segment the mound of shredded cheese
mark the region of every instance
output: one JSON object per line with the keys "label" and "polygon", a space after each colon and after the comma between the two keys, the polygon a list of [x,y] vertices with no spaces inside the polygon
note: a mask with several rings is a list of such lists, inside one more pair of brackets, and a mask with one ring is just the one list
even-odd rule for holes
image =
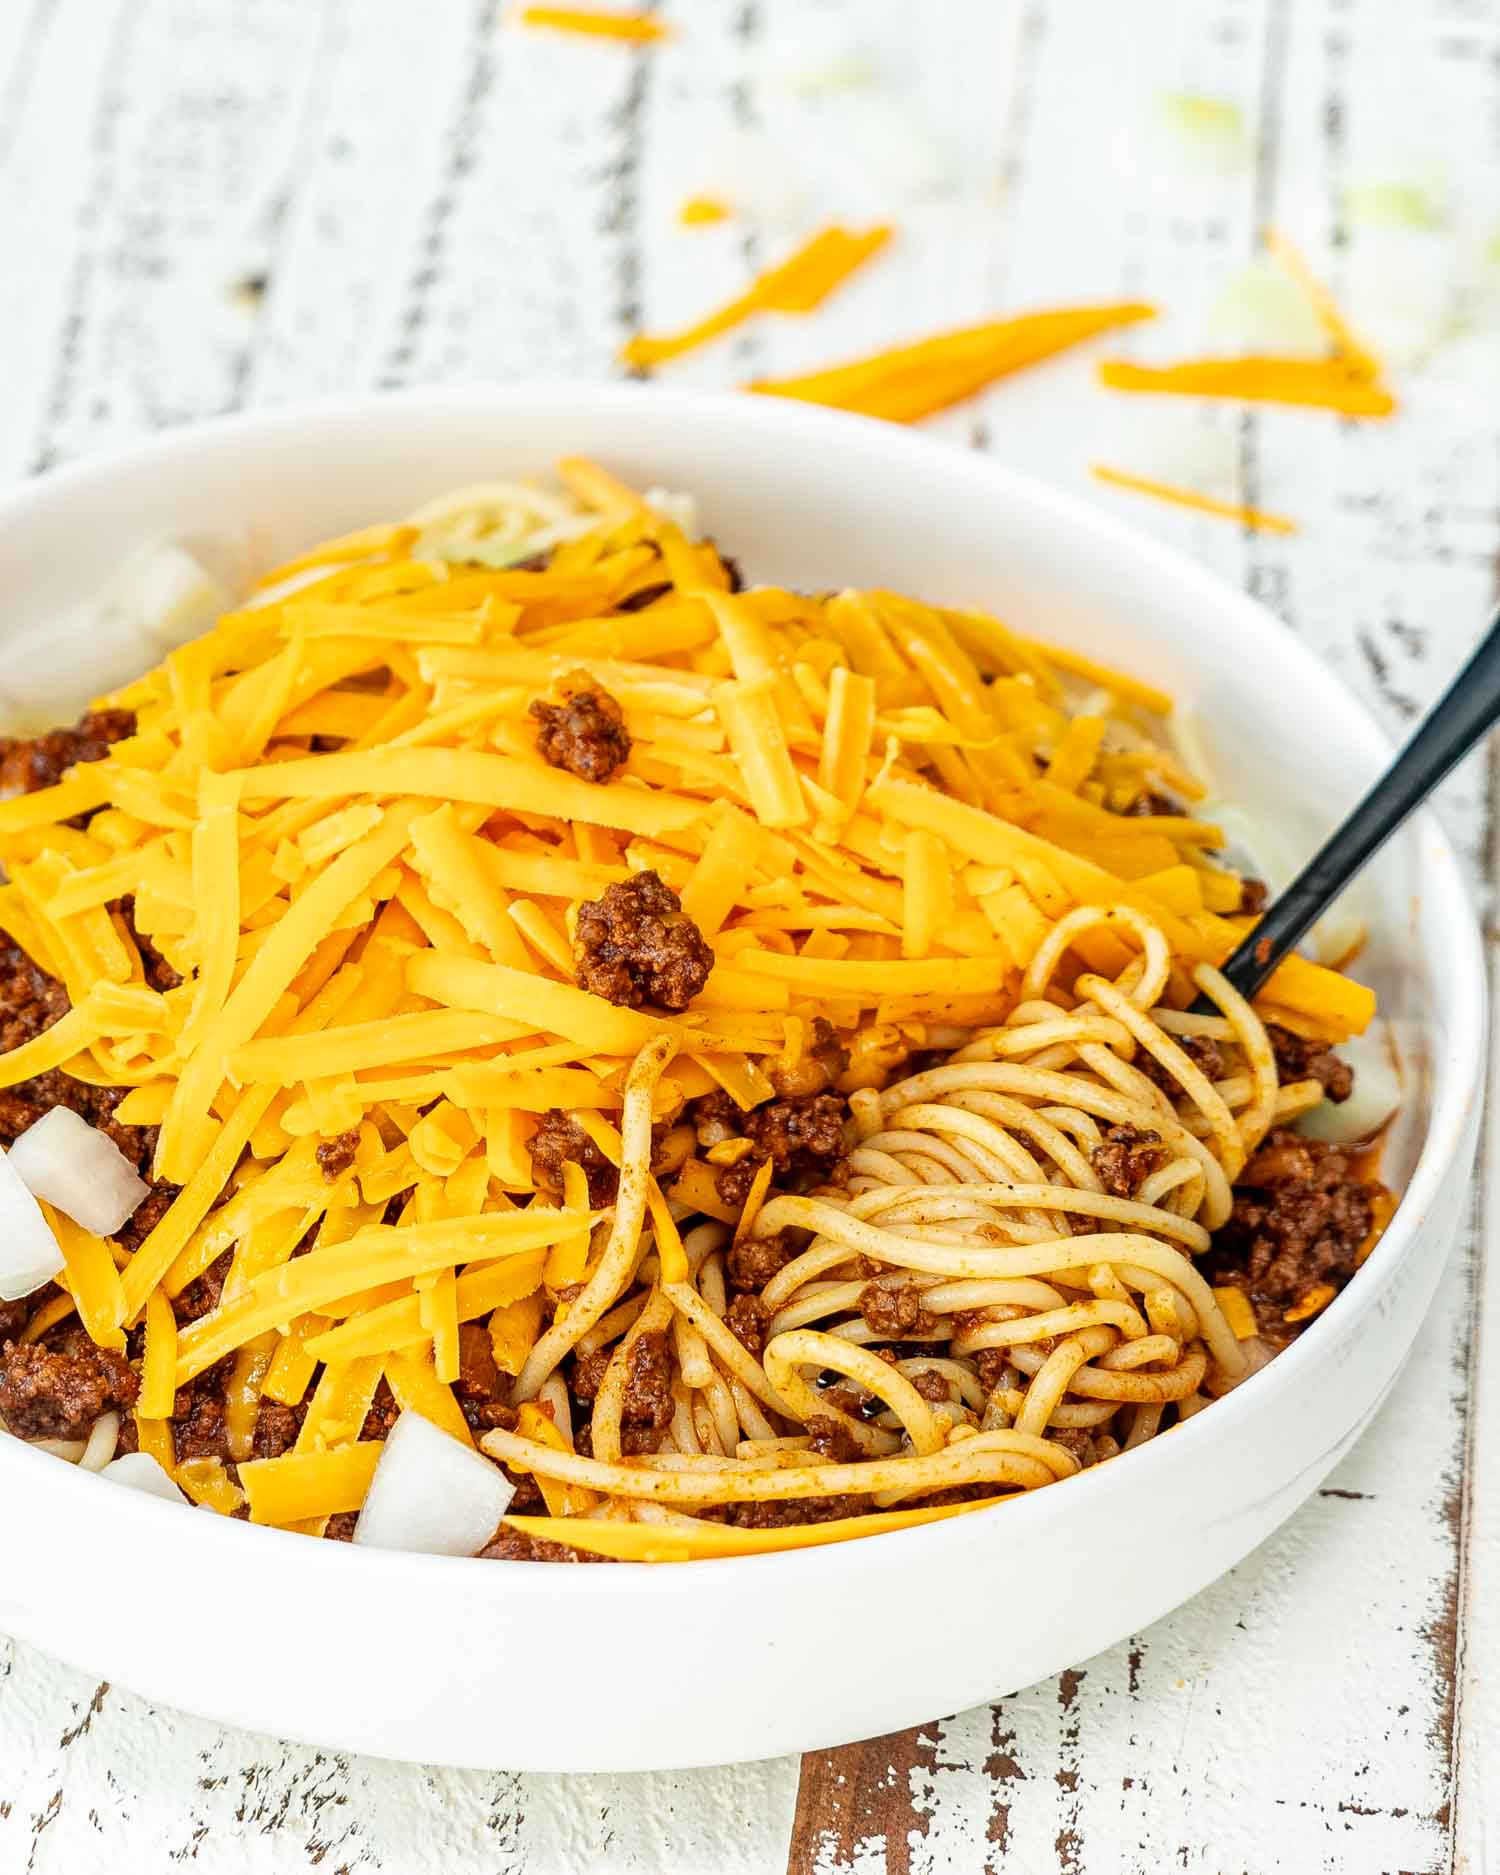
{"label": "mound of shredded cheese", "polygon": [[[102,1346],[144,1323],[140,1440],[196,1501],[299,1529],[360,1504],[378,1449],[359,1432],[382,1374],[399,1403],[470,1439],[454,1393],[460,1323],[485,1318],[500,1368],[516,1375],[543,1329],[544,1305],[587,1278],[595,1218],[580,1169],[569,1165],[561,1206],[536,1195],[527,1143],[544,1112],[564,1109],[617,1164],[624,1080],[637,1051],[665,1031],[673,1054],[655,1095],[660,1117],[719,1087],[746,1109],[771,1096],[767,1058],[797,1059],[819,1014],[851,1039],[850,1087],[876,1084],[915,1049],[951,1046],[1009,1011],[1022,970],[1058,920],[1079,904],[1137,904],[1169,931],[1186,1003],[1194,961],[1220,961],[1244,934],[1238,878],[1213,863],[1220,833],[1180,812],[1121,815],[1153,786],[1193,800],[1203,792],[1155,739],[1170,699],[1145,683],[1020,636],[983,611],[937,607],[884,591],[735,590],[725,561],[595,464],[561,464],[568,497],[538,497],[529,538],[496,522],[516,501],[482,491],[318,548],[269,574],[254,597],[109,702],[136,712],[137,732],[49,789],[0,803],[0,927],[69,992],[71,1012],[0,1061],[0,1086],[55,1069],[127,1090],[118,1120],[160,1128],[154,1173],[181,1189],[133,1255],[56,1219],[68,1268],[49,1321],[73,1309]],[[707,984],[682,1015],[612,1005],[574,982],[573,929],[579,905],[646,868],[670,884],[716,954]],[[230,1413],[251,1427],[260,1397],[296,1405],[321,1371],[294,1451],[241,1465],[239,1488],[210,1460],[175,1466],[170,1423],[175,1389],[231,1355]],[[527,708],[582,672],[620,702],[634,747],[622,772],[595,785],[546,764]],[[1368,989],[1296,957],[1272,978],[1264,1013],[1300,1033],[1341,1039],[1370,1020]],[[691,1214],[726,1215],[691,1137],[650,1204],[660,1241]],[[180,1328],[170,1302],[229,1249],[234,1254],[219,1306]],[[1099,927],[1076,945],[1092,968],[1112,977],[1128,962],[1127,938]],[[117,904],[128,893],[137,929],[183,978],[159,994]],[[353,1162],[326,1178],[318,1146],[352,1131]],[[544,567],[511,564],[540,539],[553,551]]]}

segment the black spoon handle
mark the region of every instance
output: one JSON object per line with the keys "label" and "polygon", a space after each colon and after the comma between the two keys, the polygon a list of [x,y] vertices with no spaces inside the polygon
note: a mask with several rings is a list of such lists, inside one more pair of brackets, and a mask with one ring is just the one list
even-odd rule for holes
{"label": "black spoon handle", "polygon": [[[1269,906],[1253,930],[1222,965],[1225,976],[1243,996],[1254,997],[1282,959],[1329,908],[1348,883],[1500,717],[1500,614],[1498,610],[1476,651],[1382,777],[1281,894]],[[1194,1007],[1202,1013],[1216,1013],[1216,1007],[1204,997]]]}

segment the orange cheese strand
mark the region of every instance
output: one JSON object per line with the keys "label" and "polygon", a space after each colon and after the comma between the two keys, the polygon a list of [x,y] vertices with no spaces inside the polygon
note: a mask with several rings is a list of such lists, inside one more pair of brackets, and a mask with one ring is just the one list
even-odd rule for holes
{"label": "orange cheese strand", "polygon": [[1102,464],[1093,464],[1090,469],[1095,478],[1109,485],[1150,496],[1159,500],[1210,515],[1237,521],[1253,530],[1282,534],[1297,533],[1297,524],[1291,519],[1128,473]]}
{"label": "orange cheese strand", "polygon": [[1341,361],[1253,356],[1240,358],[1202,359],[1157,368],[1113,359],[1100,363],[1099,382],[1115,390],[1205,396],[1329,409],[1351,417],[1384,417],[1396,409],[1396,399],[1382,386],[1358,374]]}
{"label": "orange cheese strand", "polygon": [[971,396],[998,379],[1110,329],[1153,317],[1156,309],[1142,303],[1128,302],[1052,310],[959,330],[808,375],[776,380],[758,380],[744,387],[754,392],[812,402],[900,422],[917,420]]}
{"label": "orange cheese strand", "polygon": [[649,367],[677,357],[733,329],[758,312],[804,313],[813,310],[890,239],[891,229],[883,225],[857,236],[838,226],[821,231],[781,265],[761,275],[746,291],[680,333],[665,336],[638,335],[621,350],[622,361],[638,367]]}
{"label": "orange cheese strand", "polygon": [[1325,287],[1315,278],[1298,249],[1277,229],[1268,229],[1265,237],[1267,248],[1305,294],[1328,337],[1336,355],[1350,372],[1374,382],[1380,375],[1380,362],[1355,335]]}
{"label": "orange cheese strand", "polygon": [[1329,339],[1332,355],[1322,359],[1265,355],[1190,360],[1163,367],[1141,366],[1118,360],[1103,361],[1099,368],[1100,381],[1110,389],[1183,394],[1331,409],[1349,417],[1383,417],[1396,409],[1396,400],[1381,382],[1381,362],[1355,335],[1325,287],[1316,279],[1295,247],[1275,229],[1265,236],[1269,251],[1301,288]]}
{"label": "orange cheese strand", "polygon": [[704,195],[694,195],[684,199],[678,211],[678,220],[681,225],[687,227],[714,224],[728,219],[731,214],[730,205],[721,198]]}
{"label": "orange cheese strand", "polygon": [[505,1524],[533,1538],[547,1539],[616,1560],[670,1562],[771,1553],[846,1541],[855,1538],[906,1529],[985,1509],[1003,1500],[998,1498],[893,1511],[769,1529],[745,1529],[684,1517],[668,1523],[623,1523],[594,1518],[521,1515],[504,1518]]}
{"label": "orange cheese strand", "polygon": [[649,14],[621,14],[584,9],[528,5],[520,9],[519,20],[523,25],[641,44],[656,42],[670,37],[669,27]]}

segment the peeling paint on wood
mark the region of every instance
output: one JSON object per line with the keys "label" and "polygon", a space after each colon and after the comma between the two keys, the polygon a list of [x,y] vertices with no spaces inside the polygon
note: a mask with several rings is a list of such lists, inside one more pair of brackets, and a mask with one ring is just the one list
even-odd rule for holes
{"label": "peeling paint on wood", "polygon": [[[896,219],[900,239],[814,319],[766,319],[671,368],[673,382],[714,385],[815,366],[1006,308],[1133,294],[1156,300],[1163,318],[1121,342],[1162,356],[1200,343],[1214,292],[1276,220],[1338,286],[1371,234],[1346,212],[1349,180],[1414,146],[1440,153],[1454,202],[1500,200],[1500,13],[1475,0],[955,0],[914,14],[908,0],[674,0],[672,43],[644,52],[516,31],[492,0],[259,0],[14,0],[0,6],[1,478],[9,480],[168,425],[292,397],[435,380],[607,377],[632,330],[690,320],[787,250],[789,232],[740,220],[687,235],[674,213],[726,125],[757,130],[799,158],[807,221]],[[1050,1683],[897,1736],[764,1765],[628,1779],[441,1772],[313,1751],[179,1716],[0,1641],[0,1875],[154,1871],[580,1871],[821,1875],[1115,1875],[1406,1871],[1484,1875],[1500,1866],[1500,1319],[1480,1262],[1493,1211],[1444,1285],[1398,1394],[1359,1447],[1292,1523],[1190,1606]],[[1156,411],[1098,391],[1086,355],[1020,377],[931,425],[1148,526],[1274,606],[1401,735],[1457,664],[1493,597],[1500,517],[1495,381],[1443,363],[1404,379],[1400,422],[1359,427],[1302,411],[1207,412],[1244,501],[1295,515],[1300,534],[1272,539],[1098,489],[1085,463],[1142,464]],[[947,190],[904,202],[838,140],[836,104],[788,81],[806,53],[873,65],[949,171]],[[1196,165],[1160,133],[1165,93],[1219,97],[1240,114],[1245,160]],[[1494,764],[1479,756],[1449,782],[1442,809],[1480,888],[1497,874]],[[1500,1189],[1500,1129],[1490,1126],[1485,1201]]]}

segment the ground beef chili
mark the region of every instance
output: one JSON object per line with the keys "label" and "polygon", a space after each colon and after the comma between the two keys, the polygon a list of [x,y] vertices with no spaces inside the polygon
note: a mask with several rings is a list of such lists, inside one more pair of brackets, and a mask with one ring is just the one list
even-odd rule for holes
{"label": "ground beef chili", "polygon": [[628,760],[632,745],[620,703],[605,689],[585,683],[569,692],[558,705],[537,698],[530,704],[529,713],[538,723],[537,748],[547,762],[593,784],[606,783]]}
{"label": "ground beef chili", "polygon": [[1284,1084],[1312,1079],[1318,1081],[1328,1099],[1337,1103],[1347,1100],[1353,1088],[1353,1070],[1326,1043],[1307,1040],[1276,1024],[1266,1024],[1266,1033],[1276,1060],[1279,1081]]}
{"label": "ground beef chili", "polygon": [[784,1229],[763,1237],[747,1238],[731,1247],[726,1258],[726,1277],[731,1290],[740,1293],[759,1293],[770,1281],[798,1252],[791,1231]]}
{"label": "ground beef chili", "polygon": [[635,1008],[651,1002],[675,1013],[686,1009],[707,981],[715,961],[712,950],[693,921],[683,913],[678,895],[650,869],[609,885],[600,899],[582,903],[578,909],[575,938],[576,981],[580,987],[616,1004]]}
{"label": "ground beef chili", "polygon": [[578,1164],[587,1177],[590,1204],[597,1208],[613,1203],[618,1191],[618,1170],[589,1135],[572,1118],[554,1107],[543,1115],[537,1131],[528,1143],[534,1182],[540,1192],[557,1202],[563,1195],[562,1166],[569,1162]]}
{"label": "ground beef chili", "polygon": [[[1187,1057],[1211,1082],[1223,1077],[1225,1064],[1221,1049],[1212,1038],[1201,1036],[1177,1036],[1172,1038]],[[1172,1099],[1180,1097],[1183,1091],[1175,1075],[1144,1049],[1138,1049],[1134,1063],[1135,1067]]]}
{"label": "ground beef chili", "polygon": [[104,1412],[129,1408],[138,1396],[139,1382],[123,1353],[96,1347],[76,1324],[48,1345],[40,1343],[8,1344],[0,1352],[0,1417],[13,1435],[30,1439],[76,1439],[86,1437],[93,1424]]}
{"label": "ground beef chili", "polygon": [[74,764],[104,759],[113,744],[135,733],[136,719],[130,710],[108,709],[87,713],[70,727],[53,730],[39,737],[22,739],[0,738],[0,794],[25,793],[55,785]]}
{"label": "ground beef chili", "polygon": [[750,1354],[758,1359],[764,1349],[765,1331],[773,1312],[757,1295],[744,1293],[734,1295],[729,1302],[724,1318],[726,1325]]}
{"label": "ground beef chili", "polygon": [[[622,1404],[622,1447],[627,1456],[654,1450],[673,1417],[672,1366],[665,1333],[657,1331],[639,1335],[628,1350],[625,1388]],[[569,1386],[575,1399],[589,1405],[595,1400],[614,1352],[608,1347],[575,1359]],[[579,1451],[591,1450],[587,1426],[583,1426],[575,1443]]]}
{"label": "ground beef chili", "polygon": [[1090,1161],[1107,1194],[1127,1198],[1133,1197],[1141,1183],[1161,1165],[1164,1156],[1159,1133],[1127,1124],[1106,1127],[1100,1144],[1090,1150]]}
{"label": "ground beef chili", "polygon": [[359,1141],[359,1133],[357,1127],[320,1142],[316,1150],[316,1161],[326,1182],[333,1183],[354,1163]]}
{"label": "ground beef chili", "polygon": [[760,1164],[769,1159],[775,1166],[774,1177],[779,1184],[816,1182],[831,1178],[844,1155],[844,1132],[848,1111],[846,1097],[828,1091],[790,1100],[775,1100],[745,1114],[727,1094],[717,1090],[690,1103],[689,1114],[701,1146],[707,1148],[741,1137],[749,1142],[749,1151],[729,1165],[719,1167],[714,1178],[719,1195],[728,1206],[743,1206]]}
{"label": "ground beef chili", "polygon": [[1320,1284],[1340,1290],[1354,1275],[1360,1250],[1375,1224],[1375,1202],[1382,1188],[1359,1177],[1351,1156],[1339,1147],[1283,1129],[1274,1129],[1239,1175],[1230,1220],[1215,1235],[1207,1266],[1213,1282],[1241,1287],[1250,1298],[1262,1337],[1278,1348],[1298,1334],[1302,1323],[1285,1320]]}
{"label": "ground beef chili", "polygon": [[922,1308],[920,1289],[911,1284],[887,1287],[878,1282],[870,1282],[859,1294],[857,1305],[867,1325],[876,1336],[885,1341],[898,1341],[929,1336],[940,1327],[939,1319]]}

